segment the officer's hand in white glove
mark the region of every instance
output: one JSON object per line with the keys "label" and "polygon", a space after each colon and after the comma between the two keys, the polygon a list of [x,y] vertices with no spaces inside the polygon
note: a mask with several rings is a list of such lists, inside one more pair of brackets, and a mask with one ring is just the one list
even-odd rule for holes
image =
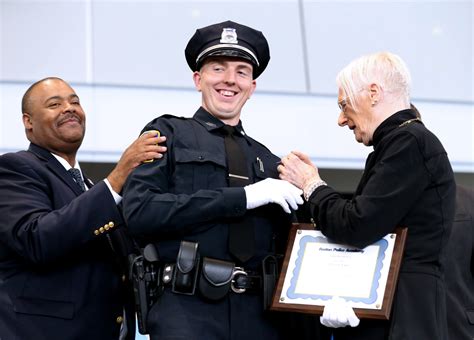
{"label": "officer's hand in white glove", "polygon": [[324,308],[323,314],[320,318],[320,323],[327,327],[336,328],[349,326],[354,327],[358,326],[360,321],[358,317],[355,315],[354,311],[348,304],[345,300],[339,297],[334,297],[327,302]]}
{"label": "officer's hand in white glove", "polygon": [[279,204],[283,208],[285,212],[290,213],[289,205],[293,210],[297,210],[299,204],[303,204],[302,194],[302,190],[301,190],[289,182],[277,179],[269,178],[264,180],[244,187],[247,200],[247,209],[252,209],[271,203]]}

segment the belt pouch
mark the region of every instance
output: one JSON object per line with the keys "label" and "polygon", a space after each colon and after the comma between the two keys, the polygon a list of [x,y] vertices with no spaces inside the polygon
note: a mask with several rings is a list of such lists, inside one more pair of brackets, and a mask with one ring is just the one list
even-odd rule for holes
{"label": "belt pouch", "polygon": [[180,247],[177,258],[172,285],[172,292],[181,294],[190,295],[194,295],[197,281],[198,271],[200,259],[198,251],[198,243],[186,241],[181,241]]}
{"label": "belt pouch", "polygon": [[219,300],[226,296],[230,289],[235,264],[231,262],[210,258],[204,257],[203,260],[201,273],[199,281],[199,290],[202,296],[210,300],[215,301]]}
{"label": "belt pouch", "polygon": [[271,255],[267,255],[262,261],[263,285],[263,309],[268,310],[271,305],[274,291],[278,277],[278,262],[275,256]]}

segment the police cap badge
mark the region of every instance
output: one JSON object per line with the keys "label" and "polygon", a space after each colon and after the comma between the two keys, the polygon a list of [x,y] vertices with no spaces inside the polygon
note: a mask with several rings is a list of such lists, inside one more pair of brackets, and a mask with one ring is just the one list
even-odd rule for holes
{"label": "police cap badge", "polygon": [[216,56],[222,56],[242,58],[253,64],[253,78],[256,79],[265,69],[270,59],[269,48],[267,41],[262,32],[256,30],[247,26],[230,21],[220,23],[211,25],[196,30],[195,34],[192,36],[185,49],[185,56],[188,64],[192,71],[199,70],[203,62],[207,57]]}

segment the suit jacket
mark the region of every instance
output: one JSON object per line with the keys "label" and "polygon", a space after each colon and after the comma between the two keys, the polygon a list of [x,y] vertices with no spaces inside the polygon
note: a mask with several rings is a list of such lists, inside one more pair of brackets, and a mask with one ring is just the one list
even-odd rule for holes
{"label": "suit jacket", "polygon": [[447,291],[448,331],[451,340],[470,340],[474,339],[474,211],[474,192],[472,188],[470,189],[457,186],[456,210],[451,237],[448,243],[447,256],[447,263],[445,272]]}
{"label": "suit jacket", "polygon": [[[46,150],[32,143],[28,150],[0,155],[0,339],[72,340],[77,339],[118,340],[126,297],[124,282],[126,278],[120,268],[117,255],[113,250],[112,237],[124,222],[107,185],[102,181],[92,187],[90,181],[86,181],[90,189],[83,193],[63,166]],[[134,339],[134,331],[132,327],[129,338]]]}

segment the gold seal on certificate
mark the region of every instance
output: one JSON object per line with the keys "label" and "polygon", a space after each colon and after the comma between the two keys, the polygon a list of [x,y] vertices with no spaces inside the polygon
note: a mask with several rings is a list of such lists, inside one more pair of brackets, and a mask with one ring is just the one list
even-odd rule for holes
{"label": "gold seal on certificate", "polygon": [[274,296],[271,309],[279,311],[294,311],[308,313],[322,314],[325,303],[335,296],[343,298],[352,307],[359,318],[365,318],[388,319],[401,261],[406,235],[406,228],[397,228],[395,232],[387,235],[378,241],[362,249],[332,242],[310,224],[294,224],[291,230],[288,247],[286,252],[282,270]]}

